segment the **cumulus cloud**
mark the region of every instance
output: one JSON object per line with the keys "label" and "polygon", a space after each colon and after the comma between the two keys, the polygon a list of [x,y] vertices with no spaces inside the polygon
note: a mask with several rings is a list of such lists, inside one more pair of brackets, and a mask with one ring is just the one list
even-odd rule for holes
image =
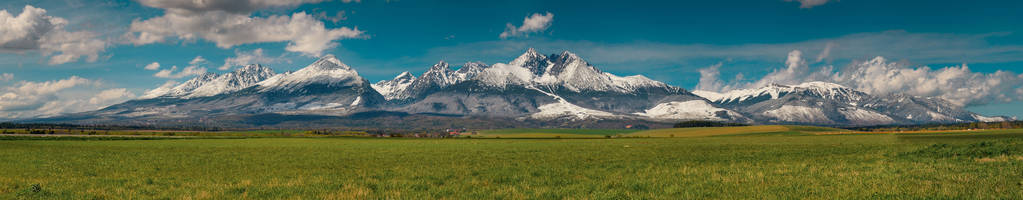
{"label": "cumulus cloud", "polygon": [[4,73],[0,74],[0,82],[4,82],[13,80],[14,76],[13,74],[9,73]]}
{"label": "cumulus cloud", "polygon": [[763,87],[772,84],[797,84],[816,80],[820,80],[828,78],[832,69],[830,66],[821,67],[819,70],[811,70],[806,61],[802,56],[802,52],[798,50],[793,50],[788,55],[785,63],[787,68],[781,69],[776,69],[759,80],[745,86],[747,88],[752,88]]}
{"label": "cumulus cloud", "polygon": [[288,42],[286,50],[312,56],[320,56],[324,50],[332,48],[339,44],[335,41],[341,39],[362,37],[364,33],[356,28],[343,27],[331,29],[326,27],[317,17],[300,11],[289,15],[273,15],[265,17],[252,17],[250,12],[271,7],[292,6],[320,2],[320,0],[296,0],[282,1],[260,0],[234,1],[190,1],[146,0],[143,5],[166,10],[164,15],[144,20],[133,20],[126,36],[130,42],[136,45],[142,45],[159,42],[163,42],[172,37],[187,40],[205,39],[212,42],[221,48],[230,48],[237,45],[268,42]]}
{"label": "cumulus cloud", "polygon": [[52,116],[65,113],[94,110],[133,98],[135,95],[123,88],[107,88],[99,81],[91,80],[75,76],[66,79],[38,82],[23,81],[11,86],[0,88],[0,118],[12,119],[23,118]]}
{"label": "cumulus cloud", "polygon": [[829,2],[831,0],[786,0],[784,1],[789,2],[798,1],[800,4],[800,8],[806,9],[811,8],[817,6],[823,5]]}
{"label": "cumulus cloud", "polygon": [[194,58],[189,62],[190,67],[191,66],[195,66],[208,63],[208,61],[204,58],[202,56],[198,56]]}
{"label": "cumulus cloud", "polygon": [[149,64],[148,64],[144,66],[144,69],[149,70],[156,70],[160,68],[160,64],[158,62],[154,62]]}
{"label": "cumulus cloud", "polygon": [[699,70],[700,75],[701,75],[698,83],[695,89],[698,90],[712,91],[716,91],[725,90],[723,87],[725,86],[723,82],[718,78],[720,75],[720,67],[724,64],[720,62],[711,66]]}
{"label": "cumulus cloud", "polygon": [[505,39],[511,37],[527,36],[531,33],[541,32],[549,28],[552,23],[553,19],[553,14],[549,12],[545,13],[547,14],[535,13],[526,17],[523,21],[522,25],[518,27],[515,26],[511,23],[507,23],[505,31],[500,34],[500,38]]}
{"label": "cumulus cloud", "polygon": [[860,62],[850,65],[834,75],[833,81],[868,93],[877,94],[904,93],[917,96],[940,97],[958,105],[980,105],[995,102],[1007,102],[1023,100],[1023,94],[1017,93],[1023,86],[1023,77],[1014,73],[1000,70],[992,73],[986,73],[972,72],[966,64],[933,69],[927,66],[919,67],[911,67],[901,63],[889,61],[881,56],[867,61]]}
{"label": "cumulus cloud", "polygon": [[[730,84],[724,85],[718,78],[716,72],[720,66],[712,66],[701,70],[701,77],[700,84],[705,86],[698,86],[700,90],[723,91],[734,89],[754,88],[762,87],[772,83],[789,85],[813,81],[821,81],[837,83],[869,94],[882,95],[897,93],[928,97],[939,97],[961,106],[980,105],[996,102],[1007,102],[1023,100],[1023,75],[1000,70],[992,73],[972,72],[966,64],[935,69],[927,66],[914,67],[898,62],[892,62],[883,57],[878,57],[865,61],[856,61],[837,71],[830,66],[823,66],[814,71],[808,67],[800,51],[795,50],[790,52],[786,61],[786,68],[778,69],[754,82],[746,83],[739,81],[734,81]],[[703,73],[706,71],[715,73]]]}
{"label": "cumulus cloud", "polygon": [[179,71],[175,73],[178,67],[173,65],[172,68],[159,71],[153,75],[154,77],[175,79],[180,78],[202,74],[207,72],[207,68],[203,67],[193,66],[188,66]]}
{"label": "cumulus cloud", "polygon": [[189,61],[189,66],[187,66],[180,71],[176,72],[178,68],[177,66],[173,66],[169,69],[165,69],[159,71],[153,75],[154,77],[175,79],[180,78],[202,74],[207,72],[207,68],[203,67],[209,63],[206,59],[201,56],[197,56]]}
{"label": "cumulus cloud", "polygon": [[97,34],[87,31],[80,31],[70,32],[65,29],[68,23],[66,19],[47,15],[46,10],[41,8],[37,8],[27,4],[19,15],[14,16],[6,10],[0,10],[0,52],[7,52],[22,53],[30,51],[38,51],[44,56],[49,56],[48,64],[55,65],[76,61],[83,57],[89,62],[95,62],[99,57],[99,53],[105,50],[107,42],[97,39]]}
{"label": "cumulus cloud", "polygon": [[112,89],[104,90],[98,93],[93,97],[89,99],[89,104],[101,104],[105,102],[109,102],[113,100],[117,100],[130,99],[134,97],[133,93],[129,92],[124,88],[116,88]]}
{"label": "cumulus cloud", "polygon": [[224,64],[217,69],[220,70],[228,70],[232,67],[237,66],[242,66],[250,64],[266,64],[274,62],[278,60],[277,58],[267,57],[263,55],[263,49],[259,48],[249,52],[235,50],[235,57],[232,57],[225,59]]}
{"label": "cumulus cloud", "polygon": [[149,7],[160,8],[182,12],[195,12],[222,11],[236,13],[247,14],[257,10],[272,7],[276,7],[295,6],[307,3],[318,3],[324,0],[235,0],[218,0],[196,1],[166,0],[140,0],[137,2]]}

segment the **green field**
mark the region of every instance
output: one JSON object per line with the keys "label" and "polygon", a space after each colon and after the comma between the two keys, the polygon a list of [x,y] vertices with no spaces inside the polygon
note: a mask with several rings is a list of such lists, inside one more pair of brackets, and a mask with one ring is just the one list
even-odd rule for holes
{"label": "green field", "polygon": [[603,129],[508,129],[488,130],[480,131],[478,135],[469,137],[486,138],[596,138],[619,137],[695,137],[718,136],[755,135],[802,135],[822,133],[843,133],[850,132],[847,130],[821,127],[799,126],[767,125],[760,126],[720,127],[694,128],[684,128],[641,130]]}
{"label": "green field", "polygon": [[672,129],[631,132],[560,130],[513,131],[481,133],[513,135],[525,132],[579,135],[630,135],[637,136],[605,139],[495,139],[328,138],[164,139],[159,140],[56,138],[27,140],[19,137],[3,137],[0,141],[0,199],[396,199],[622,199],[639,198],[662,199],[793,199],[1023,199],[1023,130],[1009,130],[945,133],[816,135],[842,130],[784,126],[754,127]]}

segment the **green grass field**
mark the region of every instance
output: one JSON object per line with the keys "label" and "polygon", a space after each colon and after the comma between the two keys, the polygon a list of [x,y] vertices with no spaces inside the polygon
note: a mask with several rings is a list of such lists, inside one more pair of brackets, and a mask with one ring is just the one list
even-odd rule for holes
{"label": "green grass field", "polygon": [[508,129],[488,130],[480,131],[478,135],[470,137],[485,138],[607,138],[608,136],[619,137],[695,137],[718,136],[755,135],[790,135],[826,133],[843,133],[850,132],[847,130],[821,127],[801,126],[765,125],[762,126],[720,127],[698,128],[684,128],[641,130],[603,129]]}
{"label": "green grass field", "polygon": [[710,129],[672,129],[631,132],[560,130],[508,131],[502,134],[520,134],[524,132],[598,136],[628,134],[638,136],[607,139],[474,139],[332,138],[163,139],[155,140],[61,138],[42,140],[23,140],[16,137],[0,139],[0,199],[439,199],[621,199],[640,198],[663,199],[823,199],[1023,199],[1023,130],[913,134],[876,134],[818,135],[809,133],[841,131],[808,127],[771,126]]}

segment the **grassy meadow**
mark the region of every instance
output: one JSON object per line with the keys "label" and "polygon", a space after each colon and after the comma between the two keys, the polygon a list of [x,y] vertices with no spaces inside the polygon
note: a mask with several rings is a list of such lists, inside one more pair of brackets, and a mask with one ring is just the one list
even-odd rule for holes
{"label": "grassy meadow", "polygon": [[[331,137],[323,138],[271,137],[215,139],[201,138],[167,138],[154,140],[61,138],[42,140],[4,136],[0,142],[0,199],[632,199],[794,199],[840,198],[845,199],[1023,199],[1023,130],[975,131],[971,132],[862,134],[827,128],[787,126],[754,127],[700,128],[639,131],[592,130],[498,130],[480,133],[481,137],[503,135],[502,139],[478,138],[434,139]],[[546,139],[503,139],[516,134],[539,134]],[[568,139],[579,135],[593,135],[595,139]],[[566,134],[560,140],[542,134]]]}

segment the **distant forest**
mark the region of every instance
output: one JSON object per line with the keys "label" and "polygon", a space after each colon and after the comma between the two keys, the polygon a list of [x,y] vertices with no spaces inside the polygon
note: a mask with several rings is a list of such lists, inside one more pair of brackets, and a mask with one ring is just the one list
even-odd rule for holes
{"label": "distant forest", "polygon": [[1004,122],[978,122],[968,123],[946,124],[935,124],[913,125],[893,125],[873,126],[869,126],[850,128],[847,129],[859,131],[915,131],[938,130],[958,130],[981,129],[1016,129],[1023,128],[1023,121],[1006,121]]}

